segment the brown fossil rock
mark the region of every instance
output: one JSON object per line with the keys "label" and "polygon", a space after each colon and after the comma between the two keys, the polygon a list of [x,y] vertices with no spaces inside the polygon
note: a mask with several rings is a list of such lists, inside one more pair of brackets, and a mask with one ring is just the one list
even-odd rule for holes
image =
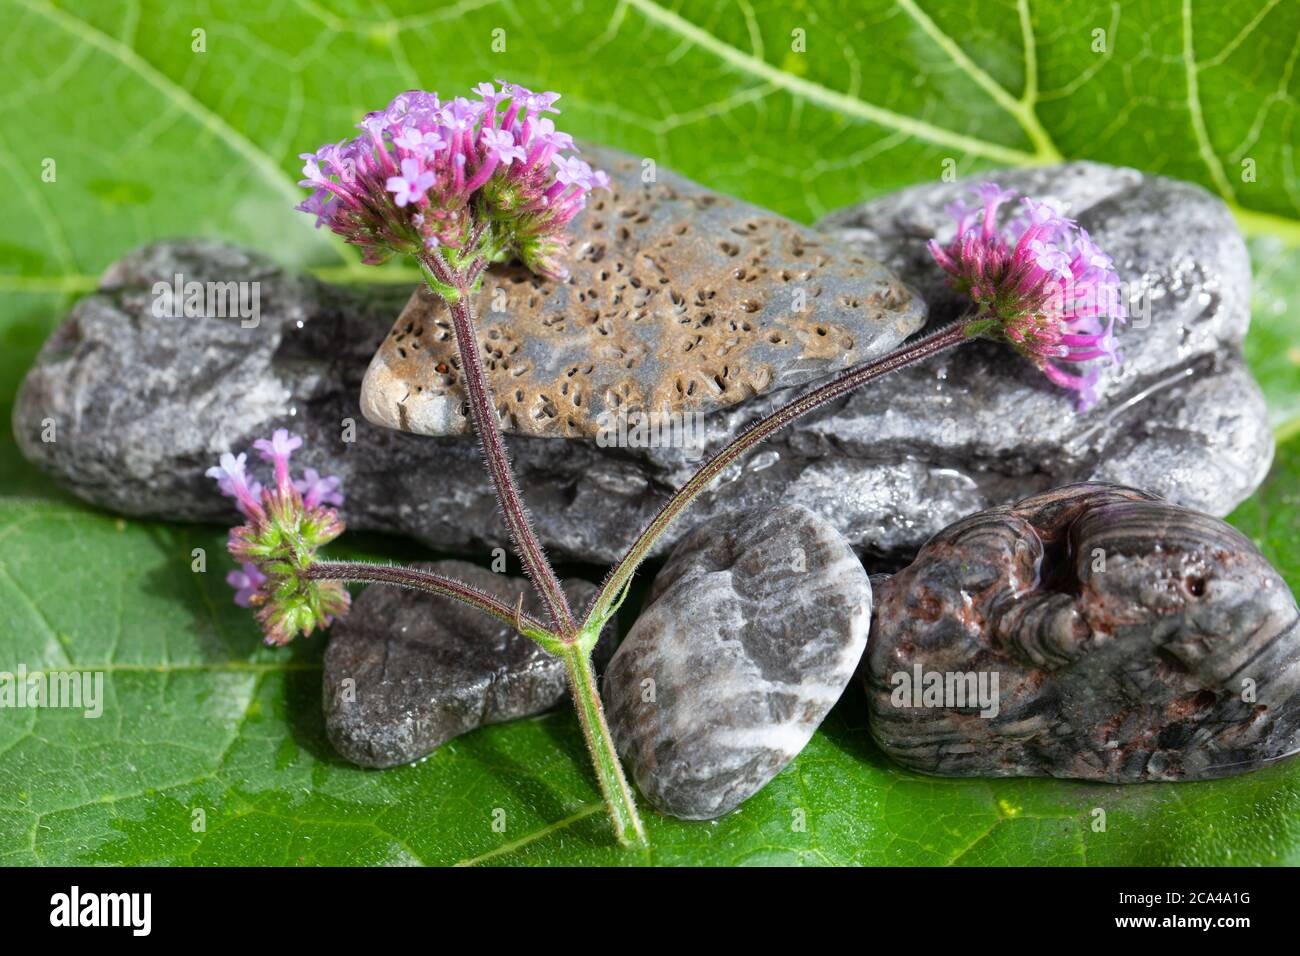
{"label": "brown fossil rock", "polygon": [[961,519],[932,538],[908,567],[876,587],[877,605],[864,666],[872,736],[895,761],[920,772],[957,776],[1055,776],[1116,783],[1204,779],[1244,772],[1300,751],[1300,613],[1287,585],[1248,539],[1222,521],[1136,490],[1113,485],[1071,485]]}
{"label": "brown fossil rock", "polygon": [[[663,168],[651,183],[643,182],[641,160],[611,150],[589,149],[583,155],[611,175],[612,192],[597,192],[571,227],[570,278],[561,284],[541,280],[519,265],[491,269],[476,300],[481,345],[505,430],[550,437],[596,437],[613,415],[707,412],[780,387],[798,384],[888,352],[925,322],[925,305],[892,273],[871,258],[766,210],[710,191]],[[423,289],[414,293],[374,358],[362,383],[363,414],[374,423],[429,436],[469,431],[450,316],[440,301]]]}

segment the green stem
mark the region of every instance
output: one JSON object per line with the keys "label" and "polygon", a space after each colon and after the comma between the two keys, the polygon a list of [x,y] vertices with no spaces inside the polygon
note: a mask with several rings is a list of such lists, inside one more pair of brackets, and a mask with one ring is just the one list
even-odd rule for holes
{"label": "green stem", "polygon": [[967,340],[971,334],[968,320],[963,319],[875,361],[849,370],[770,413],[736,438],[711,459],[670,497],[610,573],[592,602],[584,619],[584,627],[591,627],[606,620],[638,568],[671,525],[710,485],[732,462],[785,425],[876,378],[943,351]]}
{"label": "green stem", "polygon": [[647,838],[636,808],[632,792],[623,772],[604,714],[591,661],[591,645],[595,641],[583,640],[567,646],[561,654],[568,674],[572,695],[599,784],[617,838],[623,846],[645,845]]}

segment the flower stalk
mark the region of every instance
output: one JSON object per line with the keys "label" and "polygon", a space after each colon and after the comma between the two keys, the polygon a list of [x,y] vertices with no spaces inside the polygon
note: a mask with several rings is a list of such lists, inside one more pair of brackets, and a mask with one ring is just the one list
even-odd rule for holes
{"label": "flower stalk", "polygon": [[827,383],[811,390],[766,415],[717,453],[683,485],[675,492],[637,537],[624,556],[615,566],[592,601],[585,618],[587,623],[607,618],[628,587],[636,571],[676,519],[693,503],[726,468],[759,443],[786,425],[877,378],[956,346],[971,337],[968,319],[963,319],[876,360],[846,371]]}
{"label": "flower stalk", "polygon": [[584,631],[584,638],[567,646],[561,655],[568,673],[571,693],[597,778],[617,839],[626,847],[646,843],[646,835],[607,724],[591,659],[591,652],[599,633],[598,628],[594,631]]}
{"label": "flower stalk", "polygon": [[559,639],[557,635],[542,622],[518,606],[511,607],[490,594],[458,580],[419,568],[360,561],[332,561],[318,560],[303,572],[303,577],[310,580],[389,585],[408,588],[453,599],[478,609],[517,629],[521,633],[540,639]]}
{"label": "flower stalk", "polygon": [[561,585],[538,540],[515,481],[477,337],[472,298],[488,265],[513,255],[539,275],[558,280],[568,274],[559,259],[568,242],[565,229],[593,189],[608,188],[608,176],[568,153],[574,142],[544,114],[555,112],[556,93],[534,93],[516,85],[483,83],[476,88],[477,99],[458,97],[444,103],[436,95],[415,90],[398,95],[386,109],[367,114],[355,139],[304,155],[303,184],[313,191],[300,208],[363,250],[365,262],[379,263],[396,254],[414,256],[430,289],[450,310],[471,417],[511,540],[549,617],[548,625],[504,604],[459,582],[411,569],[318,561],[307,573],[311,580],[360,580],[418,588],[463,601],[509,623],[564,661],[593,765],[620,842],[644,841],[644,832],[606,724],[591,664],[591,652],[608,615],[593,628],[580,628]]}
{"label": "flower stalk", "polygon": [[452,315],[455,337],[461,360],[462,381],[468,396],[472,419],[481,444],[486,465],[513,541],[525,568],[547,609],[553,626],[561,634],[575,634],[576,625],[570,605],[534,531],[517,486],[501,433],[496,406],[485,371],[476,332],[473,311],[469,298],[468,276],[460,274],[453,277],[459,297],[447,305]]}
{"label": "flower stalk", "polygon": [[599,620],[594,627],[579,629],[555,571],[543,551],[517,487],[501,432],[495,404],[480,352],[470,295],[475,276],[482,274],[483,260],[472,261],[463,272],[451,272],[436,257],[421,257],[426,270],[455,288],[457,296],[448,303],[461,362],[462,379],[485,461],[517,551],[538,594],[550,613],[552,628],[544,632],[520,630],[562,660],[595,774],[617,839],[626,847],[645,842],[645,832],[607,724],[591,660],[592,652],[607,617]]}

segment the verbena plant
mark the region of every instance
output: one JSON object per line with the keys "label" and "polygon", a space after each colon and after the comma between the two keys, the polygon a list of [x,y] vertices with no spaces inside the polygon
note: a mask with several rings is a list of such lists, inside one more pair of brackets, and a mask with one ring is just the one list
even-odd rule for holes
{"label": "verbena plant", "polygon": [[881,376],[980,336],[1005,341],[1040,368],[1055,384],[1074,391],[1082,408],[1095,401],[1096,370],[1068,372],[1060,364],[1119,359],[1112,330],[1125,313],[1111,261],[1077,225],[1049,206],[1024,197],[1019,215],[1002,230],[996,223],[1000,207],[1016,197],[992,183],[979,186],[977,207],[953,206],[957,232],[949,244],[930,243],[934,258],[971,302],[965,317],[878,360],[850,369],[764,416],[719,451],[667,500],[609,573],[587,608],[575,615],[536,534],[513,475],[477,339],[472,301],[490,264],[514,258],[545,279],[564,280],[568,226],[593,190],[608,188],[608,177],[576,157],[572,139],[552,123],[558,93],[536,93],[515,85],[482,83],[471,97],[442,102],[434,93],[407,91],[360,123],[361,136],[303,155],[309,198],[298,207],[363,251],[363,262],[377,265],[396,255],[415,258],[429,288],[450,310],[473,424],[515,548],[546,611],[542,619],[471,586],[437,573],[399,565],[323,560],[318,550],[345,530],[336,509],[343,501],[338,479],[307,470],[295,481],[289,459],[302,440],[282,429],[253,447],[275,470],[265,488],[247,473],[247,455],[226,453],[209,473],[237,505],[245,521],[230,532],[229,550],[241,566],[229,576],[238,603],[255,608],[268,643],[282,645],[348,612],[347,581],[410,587],[461,601],[503,621],[563,661],[586,742],[616,836],[624,844],[645,842],[644,830],[606,722],[591,659],[598,636],[618,609],[639,566],[672,525],[726,467],[783,426]]}

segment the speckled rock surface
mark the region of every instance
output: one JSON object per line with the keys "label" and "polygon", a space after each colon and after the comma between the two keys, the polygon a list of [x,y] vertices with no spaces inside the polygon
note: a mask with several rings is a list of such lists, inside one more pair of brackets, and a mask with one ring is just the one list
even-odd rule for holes
{"label": "speckled rock surface", "polygon": [[[333,626],[324,660],[323,703],[327,735],[335,749],[350,762],[369,767],[389,767],[420,759],[450,739],[481,726],[543,713],[567,697],[567,682],[562,662],[496,619],[452,601],[397,587],[371,584],[362,591],[348,616]],[[502,575],[463,561],[443,561],[417,565],[457,578],[514,605],[520,594],[525,594],[525,607],[536,614],[541,606],[526,579]],[[593,584],[571,579],[563,583],[570,600],[581,606],[595,593]],[[598,666],[609,658],[617,626],[612,621],[603,634],[595,655]]]}
{"label": "speckled rock surface", "polygon": [[[569,280],[543,281],[520,266],[499,266],[485,280],[476,304],[486,369],[507,430],[532,435],[594,438],[619,415],[707,412],[777,388],[796,385],[887,353],[925,323],[924,304],[880,264],[812,230],[732,197],[717,194],[665,169],[655,170],[655,182],[643,182],[642,160],[610,149],[584,148],[584,158],[611,175],[611,192],[597,192],[570,226]],[[415,292],[367,369],[361,393],[362,413],[376,423],[430,436],[471,431],[459,370],[460,362],[447,309],[427,291]]]}
{"label": "speckled rock surface", "polygon": [[642,794],[660,812],[686,819],[710,819],[727,813],[759,790],[802,750],[852,677],[863,650],[870,619],[871,590],[866,573],[845,540],[829,525],[802,507],[788,506],[764,512],[742,512],[709,521],[682,541],[656,579],[649,600],[609,665],[602,690],[613,737]]}
{"label": "speckled rock surface", "polygon": [[[1101,403],[1086,415],[1008,349],[979,342],[874,384],[778,434],[726,472],[673,534],[720,513],[796,500],[831,521],[855,547],[896,567],[930,535],[966,514],[1071,481],[1102,480],[1135,484],[1202,511],[1224,515],[1256,487],[1271,460],[1272,440],[1261,395],[1241,364],[1240,342],[1247,325],[1250,277],[1244,245],[1225,206],[1198,187],[1093,163],[999,174],[1001,182],[1060,201],[1114,255],[1123,279],[1141,278],[1152,291],[1150,322],[1122,333],[1128,364],[1103,381]],[[369,424],[359,413],[361,379],[410,289],[343,289],[277,270],[266,259],[216,243],[155,245],[131,254],[111,268],[100,291],[81,300],[48,342],[15,402],[14,430],[22,452],[79,496],[117,511],[168,518],[226,519],[228,508],[202,473],[225,449],[244,449],[276,427],[288,426],[307,437],[303,463],[344,477],[350,527],[403,531],[443,549],[483,549],[508,542],[478,451],[469,440],[408,435]],[[599,447],[596,442],[510,437],[512,456],[542,539],[557,556],[604,562],[617,557],[693,467],[681,448]],[[824,226],[892,265],[909,285],[931,298],[934,317],[950,321],[957,307],[924,255],[924,239],[947,220],[940,210],[958,187],[942,184],[913,189],[831,217]],[[261,281],[261,325],[242,330],[236,320],[156,318],[149,287],[178,273],[197,279]],[[787,391],[765,394],[705,416],[704,438],[714,449]],[[58,442],[41,442],[41,421],[58,422]],[[355,423],[355,442],[343,441],[347,420]]]}
{"label": "speckled rock surface", "polygon": [[1300,751],[1300,613],[1286,584],[1249,540],[1223,522],[1119,485],[1074,485],[968,517],[936,535],[907,568],[880,584],[864,671],[872,736],[895,761],[920,772],[957,776],[1056,776],[1114,783],[1205,779],[1244,772]]}

